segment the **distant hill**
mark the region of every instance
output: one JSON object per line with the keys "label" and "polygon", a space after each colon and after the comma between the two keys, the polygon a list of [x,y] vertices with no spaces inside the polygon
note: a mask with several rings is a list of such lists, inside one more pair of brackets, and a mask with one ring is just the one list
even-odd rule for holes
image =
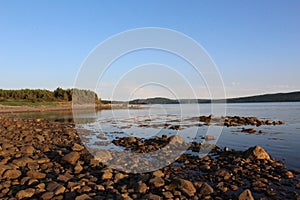
{"label": "distant hill", "polygon": [[211,103],[212,101],[218,103],[226,101],[228,103],[240,103],[261,102],[296,102],[300,101],[300,92],[291,92],[289,93],[283,93],[269,94],[250,96],[246,97],[230,98],[225,100],[223,99],[210,100],[208,99],[181,99],[177,100],[160,97],[143,99],[136,99],[129,102],[131,104],[176,104],[181,103],[185,104],[196,103]]}

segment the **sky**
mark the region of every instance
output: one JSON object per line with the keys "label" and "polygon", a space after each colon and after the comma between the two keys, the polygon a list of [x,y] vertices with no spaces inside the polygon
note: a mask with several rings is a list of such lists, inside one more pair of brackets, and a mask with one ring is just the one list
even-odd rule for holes
{"label": "sky", "polygon": [[[259,94],[295,91],[300,90],[299,74],[300,70],[300,1],[255,0],[233,1],[197,0],[193,1],[161,0],[142,1],[136,0],[115,1],[77,0],[33,0],[0,0],[0,67],[1,71],[0,88],[8,89],[31,88],[54,89],[58,87],[69,88],[74,87],[77,77],[84,62],[97,46],[112,36],[128,30],[146,27],[158,27],[177,31],[191,38],[201,45],[215,64],[224,84],[226,98]],[[102,99],[126,100],[128,98],[140,98],[158,96],[185,98],[210,98],[210,93],[205,84],[205,77],[196,77],[193,67],[180,58],[167,52],[152,50],[142,50],[125,55],[112,64],[94,88]],[[161,84],[150,84],[152,76],[168,82],[163,88]],[[185,84],[192,86],[196,93],[192,94],[191,90],[185,88]],[[138,68],[138,74],[131,71],[138,66],[144,66]],[[155,65],[144,67],[150,63],[160,64],[160,68]],[[148,71],[153,66],[152,74]]]}

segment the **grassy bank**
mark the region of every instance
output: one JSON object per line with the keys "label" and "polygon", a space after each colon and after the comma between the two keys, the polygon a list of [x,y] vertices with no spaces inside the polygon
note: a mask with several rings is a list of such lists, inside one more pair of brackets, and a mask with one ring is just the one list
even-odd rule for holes
{"label": "grassy bank", "polygon": [[12,101],[3,101],[5,102],[0,102],[0,105],[11,106],[55,106],[58,104],[55,102],[28,102]]}

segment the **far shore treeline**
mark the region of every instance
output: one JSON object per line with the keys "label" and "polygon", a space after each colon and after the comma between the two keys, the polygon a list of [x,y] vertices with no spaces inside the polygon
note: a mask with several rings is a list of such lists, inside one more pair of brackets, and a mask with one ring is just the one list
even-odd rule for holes
{"label": "far shore treeline", "polygon": [[87,98],[94,96],[96,102],[100,102],[98,95],[94,92],[89,90],[73,89],[63,89],[59,87],[53,91],[48,90],[44,89],[30,89],[10,90],[6,90],[0,89],[0,102],[30,102],[34,103],[39,102],[71,102],[73,94],[76,92],[76,97],[81,99],[81,101],[83,101]]}

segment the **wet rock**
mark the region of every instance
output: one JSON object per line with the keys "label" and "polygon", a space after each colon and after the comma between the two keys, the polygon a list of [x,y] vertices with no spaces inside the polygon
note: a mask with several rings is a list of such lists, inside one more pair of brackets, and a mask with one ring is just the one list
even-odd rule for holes
{"label": "wet rock", "polygon": [[18,193],[17,191],[16,198],[19,199],[29,198],[32,197],[35,193],[35,189],[31,188],[27,188],[27,189],[19,191]]}
{"label": "wet rock", "polygon": [[256,147],[249,148],[245,153],[245,158],[256,159],[260,159],[269,160],[271,159],[269,154],[261,147],[259,146],[254,146]]}
{"label": "wet rock", "polygon": [[19,178],[22,174],[23,173],[19,170],[6,170],[3,175],[3,178],[10,179],[15,179]]}
{"label": "wet rock", "polygon": [[74,152],[69,153],[62,158],[62,160],[69,163],[70,164],[75,165],[78,160],[79,160],[80,156],[81,155],[77,152],[72,151]]}
{"label": "wet rock", "polygon": [[239,196],[238,199],[241,200],[254,200],[254,199],[250,190],[248,189],[244,190]]}
{"label": "wet rock", "polygon": [[178,189],[179,189],[190,197],[191,197],[195,194],[196,190],[196,189],[191,181],[186,180],[182,179],[178,179],[177,181],[178,187],[177,185]]}

